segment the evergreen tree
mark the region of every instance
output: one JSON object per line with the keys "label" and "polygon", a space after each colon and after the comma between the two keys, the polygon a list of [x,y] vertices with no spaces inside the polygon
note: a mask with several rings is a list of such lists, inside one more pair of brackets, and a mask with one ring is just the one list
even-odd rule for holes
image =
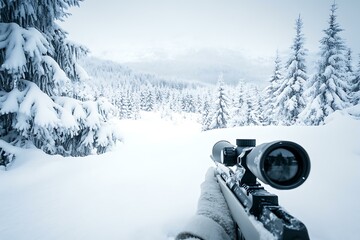
{"label": "evergreen tree", "polygon": [[96,102],[75,100],[69,97],[74,97],[84,100],[85,95],[79,95],[77,91],[86,75],[83,70],[77,63],[78,58],[86,54],[88,49],[79,45],[72,43],[66,39],[66,34],[54,21],[63,19],[69,14],[64,11],[73,6],[78,6],[81,0],[61,0],[57,1],[39,0],[15,0],[13,1],[0,1],[0,114],[0,137],[9,143],[16,144],[23,146],[26,141],[31,141],[34,145],[48,153],[77,156],[83,156],[95,150],[100,154],[111,146],[117,138],[117,134],[111,130],[106,122],[113,111],[106,101],[100,99]]}
{"label": "evergreen tree", "polygon": [[[88,50],[84,47],[73,43],[66,39],[66,34],[55,22],[55,20],[62,20],[69,15],[65,10],[70,7],[79,5],[82,0],[66,0],[51,2],[44,0],[31,0],[25,1],[17,0],[15,1],[7,1],[0,5],[0,19],[2,32],[3,36],[7,38],[8,42],[2,50],[6,50],[0,56],[0,62],[4,71],[0,71],[1,79],[5,79],[3,87],[8,91],[16,87],[17,83],[20,79],[28,79],[35,83],[41,90],[50,96],[57,95],[65,95],[74,94],[71,89],[70,78],[72,81],[79,80],[80,76],[79,66],[76,62],[78,58],[86,54]],[[36,46],[32,46],[35,42]]]}
{"label": "evergreen tree", "polygon": [[256,89],[258,95],[257,99],[258,103],[258,113],[259,125],[268,125],[268,123],[269,121],[267,116],[265,115],[264,114],[265,107],[264,104],[264,95],[258,90],[260,89]]}
{"label": "evergreen tree", "polygon": [[145,111],[147,107],[147,102],[146,104],[147,96],[147,92],[146,90],[142,90],[140,93],[140,106],[141,110]]}
{"label": "evergreen tree", "polygon": [[128,91],[129,104],[129,108],[130,112],[129,117],[131,119],[135,119],[135,120],[140,118],[140,100],[138,95],[133,92]]}
{"label": "evergreen tree", "polygon": [[263,125],[277,125],[278,123],[278,119],[274,112],[275,104],[275,103],[277,96],[276,94],[278,91],[283,78],[282,73],[281,59],[280,59],[278,51],[276,53],[276,57],[274,63],[274,69],[273,74],[270,79],[269,82],[270,82],[269,86],[265,88],[264,99],[264,105],[263,103],[264,110],[262,114],[264,116],[261,118],[266,119]]}
{"label": "evergreen tree", "polygon": [[320,42],[320,50],[321,58],[318,64],[317,72],[312,79],[307,93],[309,100],[305,109],[301,114],[301,120],[308,125],[319,125],[324,123],[324,119],[330,114],[337,110],[343,109],[349,106],[349,98],[347,93],[349,88],[348,80],[346,70],[346,60],[345,53],[346,49],[345,44],[340,35],[341,29],[337,21],[337,17],[335,13],[337,8],[336,4],[331,5],[331,11],[329,21],[329,27],[324,31],[325,35]]}
{"label": "evergreen tree", "polygon": [[356,90],[356,74],[353,68],[352,63],[352,52],[350,48],[346,51],[346,60],[345,58],[346,68],[345,66],[347,80],[349,85],[349,89],[347,89],[347,92],[350,99],[350,102],[353,103],[354,90]]}
{"label": "evergreen tree", "polygon": [[119,109],[119,118],[122,119],[130,119],[131,117],[131,103],[129,97],[129,95],[125,92],[121,92],[120,97],[118,101],[117,105]]}
{"label": "evergreen tree", "polygon": [[202,114],[202,112],[204,104],[203,104],[205,100],[203,100],[204,96],[204,94],[201,94],[201,93],[197,95],[195,103],[195,113]]}
{"label": "evergreen tree", "polygon": [[194,97],[195,96],[191,93],[187,93],[185,97],[185,103],[186,109],[185,107],[185,112],[194,113],[196,112],[196,103]]}
{"label": "evergreen tree", "polygon": [[224,87],[224,82],[223,75],[221,74],[218,79],[217,98],[215,102],[214,108],[214,112],[211,114],[212,118],[211,124],[209,128],[209,129],[213,129],[226,128],[228,123],[229,118],[229,114],[228,107],[229,109],[228,102],[228,98],[226,95]]}
{"label": "evergreen tree", "polygon": [[243,82],[240,81],[238,85],[236,86],[235,91],[232,95],[233,97],[234,95],[231,113],[231,119],[229,123],[229,126],[233,127],[242,126],[246,125],[248,121],[247,116],[245,112],[248,108],[247,101],[246,102],[247,96],[247,95],[245,91],[245,87]]}
{"label": "evergreen tree", "polygon": [[260,109],[260,95],[258,89],[255,87],[249,87],[248,91],[247,92],[248,95],[246,99],[247,111],[246,115],[247,117],[247,121],[246,125],[250,126],[254,126],[261,125],[260,119],[261,114]]}
{"label": "evergreen tree", "polygon": [[305,58],[306,54],[306,50],[304,47],[304,37],[302,31],[303,23],[300,15],[296,21],[296,34],[293,45],[291,47],[292,52],[285,66],[286,74],[281,84],[279,89],[274,93],[277,97],[275,102],[274,111],[275,114],[278,118],[279,123],[285,125],[292,125],[297,121],[299,113],[304,109],[305,105],[305,101],[303,95],[305,89],[305,85],[308,78],[306,71]]}
{"label": "evergreen tree", "polygon": [[359,61],[358,63],[356,72],[354,73],[354,77],[352,83],[352,92],[351,101],[353,105],[356,105],[360,103],[360,53],[359,56]]}
{"label": "evergreen tree", "polygon": [[348,73],[349,77],[348,77],[351,83],[353,81],[354,73],[353,67],[352,64],[352,52],[350,48],[346,51],[345,66],[345,71]]}
{"label": "evergreen tree", "polygon": [[149,112],[154,110],[155,108],[155,97],[156,97],[154,92],[155,92],[154,88],[149,84],[145,84],[147,85],[144,87],[142,87],[140,95],[140,104],[141,110]]}
{"label": "evergreen tree", "polygon": [[210,95],[209,92],[207,96],[204,96],[204,99],[201,114],[202,119],[201,120],[202,127],[202,131],[205,131],[210,129],[211,121],[211,115],[212,111],[211,106],[209,102]]}
{"label": "evergreen tree", "polygon": [[154,110],[155,108],[155,96],[152,90],[152,89],[148,91],[146,97],[145,108],[144,110],[149,112]]}
{"label": "evergreen tree", "polygon": [[352,64],[352,52],[350,48],[346,51],[345,62],[345,68],[348,85],[347,93],[349,98],[350,98],[350,104],[352,101],[353,94],[354,89],[355,77],[355,73]]}

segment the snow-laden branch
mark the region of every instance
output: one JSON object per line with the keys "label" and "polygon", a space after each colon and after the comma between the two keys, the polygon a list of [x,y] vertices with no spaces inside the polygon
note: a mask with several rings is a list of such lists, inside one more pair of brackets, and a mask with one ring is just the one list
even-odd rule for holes
{"label": "snow-laden branch", "polygon": [[16,88],[9,92],[0,92],[0,115],[12,114],[13,118],[13,126],[20,136],[33,141],[36,146],[51,154],[57,154],[77,156],[87,155],[95,150],[99,153],[103,153],[107,148],[114,145],[119,135],[113,127],[107,122],[111,115],[109,111],[112,111],[110,104],[106,104],[104,98],[97,102],[91,101],[84,102],[68,97],[57,97],[51,98],[39,89],[37,85],[29,81],[23,80],[21,82],[25,87],[21,90]]}
{"label": "snow-laden branch", "polygon": [[0,69],[5,69],[8,73],[13,74],[23,74],[26,70],[27,59],[31,58],[33,62],[38,63],[42,61],[43,55],[50,53],[52,50],[51,46],[45,38],[39,31],[34,28],[30,28],[26,29],[21,27],[15,23],[0,23],[0,50],[5,50],[5,57]]}

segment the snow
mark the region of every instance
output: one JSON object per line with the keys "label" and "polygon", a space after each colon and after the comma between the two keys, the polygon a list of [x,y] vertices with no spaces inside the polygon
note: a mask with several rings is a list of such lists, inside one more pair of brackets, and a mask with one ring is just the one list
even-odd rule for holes
{"label": "snow", "polygon": [[22,73],[26,67],[26,58],[25,53],[27,54],[36,61],[40,61],[43,56],[42,55],[47,53],[50,48],[49,44],[44,37],[39,31],[34,28],[25,29],[21,27],[15,23],[0,23],[0,48],[5,48],[5,59],[1,66],[2,69],[5,69],[9,72]]}
{"label": "snow", "polygon": [[358,119],[360,119],[360,104],[356,104],[358,105],[354,105],[353,107],[350,107],[344,110],[347,112],[347,113]]}
{"label": "snow", "polygon": [[1,114],[5,114],[14,112],[18,111],[18,99],[21,95],[20,91],[17,89],[13,89],[10,93],[0,92],[0,112]]}
{"label": "snow", "polygon": [[34,124],[41,127],[60,126],[60,121],[57,112],[54,110],[58,108],[48,95],[44,93],[33,83],[29,81],[23,81],[28,85],[26,91],[23,101],[19,105],[19,112],[24,114],[28,116],[29,118],[34,117]]}
{"label": "snow", "polygon": [[[190,220],[196,213],[201,184],[209,167],[214,166],[209,157],[213,144],[224,139],[234,143],[236,138],[256,138],[258,144],[275,140],[287,140],[297,142],[308,151],[313,166],[308,180],[297,189],[285,191],[274,190],[265,185],[267,190],[278,195],[281,206],[306,224],[311,239],[358,239],[358,218],[360,214],[359,197],[360,150],[358,145],[360,141],[360,122],[338,111],[325,119],[326,125],[313,127],[303,126],[292,126],[242,127],[201,132],[201,126],[192,120],[181,117],[175,118],[172,122],[160,119],[160,114],[148,113],[140,120],[123,120],[118,122],[118,127],[123,136],[124,142],[118,145],[110,152],[104,154],[85,157],[72,157],[50,156],[35,148],[25,149],[11,147],[17,158],[7,171],[0,170],[0,239],[16,239],[172,239]],[[6,146],[4,142],[0,140],[0,146]]]}
{"label": "snow", "polygon": [[66,73],[62,70],[58,64],[52,57],[48,56],[43,56],[43,60],[45,64],[49,66],[51,68],[54,75],[53,76],[53,80],[56,86],[67,86],[65,85],[71,82],[71,80],[67,77]]}

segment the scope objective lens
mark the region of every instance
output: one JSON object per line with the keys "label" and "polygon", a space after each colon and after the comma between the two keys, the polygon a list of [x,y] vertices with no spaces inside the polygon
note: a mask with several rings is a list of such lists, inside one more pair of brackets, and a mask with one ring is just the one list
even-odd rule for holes
{"label": "scope objective lens", "polygon": [[270,152],[266,157],[264,163],[264,168],[265,172],[269,178],[271,180],[278,183],[282,183],[290,181],[295,178],[299,170],[299,161],[294,154],[290,151],[284,148],[277,148]]}

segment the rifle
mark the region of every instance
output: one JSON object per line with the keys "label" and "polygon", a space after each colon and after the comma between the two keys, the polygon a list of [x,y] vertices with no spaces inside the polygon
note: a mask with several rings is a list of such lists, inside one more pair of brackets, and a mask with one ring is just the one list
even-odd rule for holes
{"label": "rifle", "polygon": [[309,239],[308,231],[303,223],[288,213],[278,203],[278,196],[265,190],[257,180],[258,179],[267,184],[277,189],[293,189],[303,184],[308,177],[310,172],[310,160],[306,151],[299,144],[288,141],[277,141],[266,143],[256,146],[256,139],[236,139],[236,147],[227,141],[219,141],[213,147],[211,157],[216,165],[216,174],[219,185],[228,205],[233,219],[237,226],[237,240],[247,240],[264,239],[264,235],[271,233],[275,239]]}

